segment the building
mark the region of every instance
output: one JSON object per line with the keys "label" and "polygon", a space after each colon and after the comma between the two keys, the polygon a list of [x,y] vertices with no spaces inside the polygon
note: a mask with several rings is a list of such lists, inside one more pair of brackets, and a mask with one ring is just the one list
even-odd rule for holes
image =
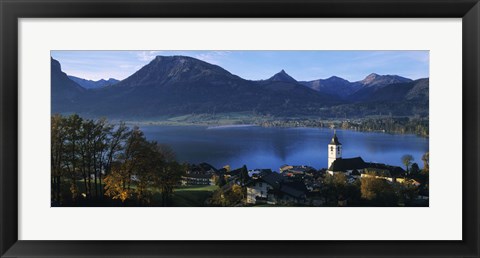
{"label": "building", "polygon": [[249,177],[253,177],[255,178],[262,174],[263,173],[268,173],[273,171],[270,169],[254,169],[252,170],[248,170],[248,175]]}
{"label": "building", "polygon": [[333,161],[329,167],[327,171],[329,174],[333,175],[336,173],[344,173],[348,175],[357,175],[359,176],[367,166],[367,165],[361,157],[356,157],[354,158],[338,158]]}
{"label": "building", "polygon": [[366,163],[366,168],[364,169],[364,173],[362,173],[361,177],[373,177],[383,179],[392,182],[393,182],[403,183],[409,180],[405,179],[406,173],[404,169],[400,167],[377,163]]}
{"label": "building", "polygon": [[308,191],[302,182],[290,182],[283,176],[275,172],[266,172],[261,174],[256,178],[251,180],[246,184],[247,190],[247,204],[261,204],[263,203],[276,205],[277,204],[306,204],[306,195]]}
{"label": "building", "polygon": [[288,170],[293,169],[293,166],[292,165],[284,164],[286,165],[282,165],[279,170],[280,172],[281,173]]}
{"label": "building", "polygon": [[181,177],[181,185],[185,186],[194,185],[215,185],[215,181],[214,180],[213,175],[201,174],[188,174],[186,175]]}
{"label": "building", "polygon": [[207,163],[201,163],[199,164],[190,164],[187,169],[185,175],[181,177],[181,185],[185,186],[192,185],[215,185],[215,176],[220,176],[220,171],[211,165]]}
{"label": "building", "polygon": [[336,131],[334,131],[334,135],[331,140],[331,141],[328,145],[328,164],[327,168],[329,168],[336,159],[342,158],[342,145],[339,141],[336,135]]}
{"label": "building", "polygon": [[353,181],[360,177],[372,177],[384,179],[390,182],[403,182],[405,179],[405,170],[400,167],[377,163],[365,162],[361,157],[347,158],[342,158],[342,146],[335,132],[330,143],[328,145],[328,167],[327,172],[331,175],[342,173],[348,176]]}
{"label": "building", "polygon": [[266,202],[268,193],[269,190],[273,188],[273,186],[268,183],[261,178],[257,178],[259,179],[253,180],[248,184],[247,185],[247,203],[250,204],[254,204],[259,203],[263,201]]}

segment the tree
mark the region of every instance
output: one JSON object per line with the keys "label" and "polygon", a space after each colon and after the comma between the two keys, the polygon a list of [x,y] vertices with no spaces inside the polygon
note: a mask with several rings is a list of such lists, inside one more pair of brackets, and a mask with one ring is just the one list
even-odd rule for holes
{"label": "tree", "polygon": [[377,179],[374,177],[362,177],[361,180],[361,194],[362,198],[369,200],[374,200],[377,196],[377,189],[380,188],[379,183],[380,183],[379,179]]}
{"label": "tree", "polygon": [[402,163],[404,164],[406,168],[406,172],[409,173],[409,169],[411,164],[414,159],[412,155],[406,154],[407,155],[403,155],[401,159]]}
{"label": "tree", "polygon": [[171,162],[176,161],[176,155],[172,148],[168,145],[162,144],[160,144],[156,142],[152,142],[156,151],[160,156],[159,156],[163,161],[167,162]]}
{"label": "tree", "polygon": [[52,201],[59,205],[62,200],[61,191],[61,187],[63,179],[65,172],[65,150],[66,133],[66,129],[65,120],[62,116],[58,115],[51,116],[51,175],[52,179],[51,183],[52,197],[51,196]]}
{"label": "tree", "polygon": [[427,152],[422,156],[422,160],[424,164],[424,166],[419,176],[419,180],[421,184],[421,189],[423,189],[423,191],[428,193],[429,175],[429,152]]}
{"label": "tree", "polygon": [[155,185],[160,188],[161,193],[162,197],[162,205],[167,207],[171,199],[173,193],[173,189],[178,185],[182,175],[185,173],[186,169],[183,165],[181,165],[175,161],[171,161],[173,162],[168,162],[158,163],[158,167],[156,171],[155,180]]}
{"label": "tree", "polygon": [[129,198],[133,198],[137,200],[138,204],[142,206],[150,204],[151,200],[151,192],[150,188],[154,187],[155,177],[155,173],[159,165],[162,161],[159,157],[155,143],[146,141],[142,134],[134,130],[127,141],[127,145],[125,149],[125,153],[119,154],[120,159],[113,163],[109,174],[104,178],[105,186],[105,194],[113,199],[121,199],[123,203]]}
{"label": "tree", "polygon": [[383,179],[373,177],[372,175],[367,177],[361,177],[361,195],[363,199],[367,200],[370,205],[375,206],[398,206],[398,197],[392,185],[387,181]]}
{"label": "tree", "polygon": [[122,199],[123,203],[128,198],[132,197],[134,192],[131,187],[133,178],[137,180],[139,176],[144,174],[148,171],[153,169],[146,168],[147,164],[152,160],[152,155],[150,155],[147,142],[143,134],[138,127],[134,127],[128,134],[123,152],[120,152],[115,163],[111,164],[110,173],[104,178],[105,186],[105,195],[106,195],[115,199]]}
{"label": "tree", "polygon": [[323,185],[321,189],[321,194],[325,200],[328,205],[334,205],[334,206],[338,205],[338,200],[339,196],[347,197],[347,179],[344,173],[335,173],[334,175],[326,174],[323,181]]}
{"label": "tree", "polygon": [[241,204],[243,199],[244,199],[244,189],[239,185],[235,184],[231,187],[226,189],[222,189],[222,188],[215,191],[211,199],[210,200],[210,204],[214,206],[218,206],[229,207],[235,206]]}
{"label": "tree", "polygon": [[[104,167],[105,167],[105,174],[109,174],[111,167],[113,161],[117,154],[124,149],[124,143],[130,136],[131,132],[124,122],[121,122],[117,127],[116,131],[111,131],[107,140],[108,150],[106,156]],[[112,130],[111,126],[109,130]]]}
{"label": "tree", "polygon": [[246,165],[243,165],[241,169],[240,170],[239,176],[240,184],[241,186],[245,186],[245,185],[249,180],[250,179]]}
{"label": "tree", "polygon": [[83,121],[83,119],[76,114],[66,117],[65,124],[66,129],[65,132],[65,154],[64,165],[67,173],[70,179],[70,189],[73,202],[77,199],[79,191],[78,187],[76,183],[77,178],[80,174],[80,158],[79,153],[81,137],[81,133],[80,132]]}
{"label": "tree", "polygon": [[[105,125],[104,129],[107,133],[105,141],[106,149],[105,157],[102,158],[102,163],[103,171],[105,175],[109,175],[112,169],[112,166],[115,160],[119,159],[122,155],[121,152],[123,151],[126,144],[126,140],[130,137],[131,132],[124,122],[120,122],[120,123],[113,132],[113,127],[110,125]],[[99,176],[100,186],[102,181],[102,172],[100,172]],[[102,194],[99,195],[103,196]]]}
{"label": "tree", "polygon": [[227,206],[234,206],[240,204],[244,197],[244,192],[242,187],[236,184],[235,184],[231,187],[230,191],[227,191],[225,195],[225,199],[227,200]]}
{"label": "tree", "polygon": [[226,183],[225,175],[224,174],[220,174],[217,181],[216,180],[216,185],[220,187],[224,187],[222,186],[226,185],[227,181]]}
{"label": "tree", "polygon": [[430,172],[429,171],[429,152],[425,152],[427,153],[423,154],[422,159],[424,165],[423,167],[423,171],[426,173]]}
{"label": "tree", "polygon": [[419,175],[420,171],[420,169],[417,163],[413,163],[410,168],[410,174],[414,176],[415,177],[417,177]]}
{"label": "tree", "polygon": [[120,199],[124,203],[132,194],[130,190],[125,187],[124,180],[125,180],[124,173],[122,166],[122,164],[114,163],[111,168],[111,173],[104,177],[105,187],[105,195],[110,197],[113,199]]}
{"label": "tree", "polygon": [[356,206],[360,204],[361,200],[361,192],[360,188],[361,182],[360,180],[357,180],[350,184],[347,184],[345,190],[345,196],[343,196],[347,199],[349,207],[350,206]]}
{"label": "tree", "polygon": [[[175,154],[169,146],[147,141],[142,131],[137,126],[130,130],[123,122],[116,126],[112,126],[104,119],[95,120],[82,118],[75,114],[67,117],[57,115],[51,116],[51,195],[52,205],[60,205],[62,200],[61,187],[63,181],[70,181],[71,200],[75,202],[79,195],[81,189],[84,197],[89,199],[95,196],[97,198],[105,196],[120,200],[124,203],[129,199],[136,199],[139,205],[147,205],[151,203],[152,189],[160,189],[163,198],[162,204],[166,206],[173,193],[173,189],[177,186],[182,175],[186,168],[175,161]],[[104,187],[102,187],[102,175],[106,175],[103,179]],[[84,180],[79,188],[80,179]]]}
{"label": "tree", "polygon": [[132,130],[127,139],[125,148],[124,152],[120,156],[120,160],[122,160],[124,165],[124,176],[123,180],[124,188],[131,189],[131,181],[134,170],[139,162],[141,162],[142,154],[141,152],[144,151],[144,144],[146,144],[146,139],[143,133],[139,128],[140,127],[135,126]]}
{"label": "tree", "polygon": [[85,190],[85,197],[90,199],[91,193],[91,182],[92,166],[93,162],[92,159],[94,151],[92,141],[93,143],[93,130],[95,125],[93,120],[84,120],[81,124],[79,130],[79,146],[78,150],[79,156],[79,168],[81,175],[83,178],[83,182]]}
{"label": "tree", "polygon": [[109,143],[108,138],[111,133],[112,127],[108,124],[106,119],[103,118],[96,121],[95,126],[93,132],[93,148],[94,150],[92,160],[93,158],[93,172],[94,178],[95,194],[97,198],[103,196],[102,189],[102,173],[105,169],[104,165],[107,154]]}
{"label": "tree", "polygon": [[419,188],[412,184],[408,182],[404,182],[406,183],[400,184],[399,194],[400,192],[400,198],[405,204],[407,206],[413,202],[418,196],[419,192]]}
{"label": "tree", "polygon": [[158,159],[157,155],[156,143],[152,142],[148,142],[144,141],[139,147],[141,148],[138,153],[139,157],[138,158],[137,165],[133,171],[133,176],[135,180],[136,188],[135,187],[136,198],[140,206],[150,204],[151,200],[150,197],[152,196],[150,188],[154,186],[155,169],[156,171],[158,164],[163,160]]}

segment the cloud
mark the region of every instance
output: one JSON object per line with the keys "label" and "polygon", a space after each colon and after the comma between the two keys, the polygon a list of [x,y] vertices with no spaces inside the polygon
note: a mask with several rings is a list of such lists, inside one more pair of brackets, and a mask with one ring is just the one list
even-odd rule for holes
{"label": "cloud", "polygon": [[196,54],[193,57],[212,64],[220,65],[224,59],[228,57],[231,53],[231,51],[208,51],[208,52]]}
{"label": "cloud", "polygon": [[120,68],[125,69],[129,69],[135,66],[131,64],[121,64],[117,66]]}
{"label": "cloud", "polygon": [[228,57],[231,51],[177,51],[171,50],[173,51],[139,51],[136,54],[138,60],[144,62],[150,61],[160,54],[169,55],[183,55],[193,57],[210,63],[219,65],[224,59]]}
{"label": "cloud", "polygon": [[141,51],[137,53],[137,58],[138,56],[139,61],[151,61],[153,59],[163,51]]}

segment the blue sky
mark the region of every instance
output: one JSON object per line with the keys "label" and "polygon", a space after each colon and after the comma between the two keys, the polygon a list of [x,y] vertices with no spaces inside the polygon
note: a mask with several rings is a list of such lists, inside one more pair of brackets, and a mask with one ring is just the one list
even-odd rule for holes
{"label": "blue sky", "polygon": [[323,79],[335,75],[351,81],[359,81],[371,73],[383,74],[393,74],[415,79],[429,77],[429,51],[423,51],[121,51],[61,51],[51,51],[51,56],[61,63],[63,71],[70,75],[92,80],[113,78],[121,80],[129,76],[151,61],[157,55],[169,56],[174,55],[181,55],[190,56],[222,67],[234,74],[246,79],[256,80],[266,79],[283,69],[290,75],[300,81],[306,80]]}

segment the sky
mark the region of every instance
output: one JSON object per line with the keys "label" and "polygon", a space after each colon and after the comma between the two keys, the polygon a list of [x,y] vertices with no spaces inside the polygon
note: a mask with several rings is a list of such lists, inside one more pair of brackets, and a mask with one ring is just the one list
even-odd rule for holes
{"label": "sky", "polygon": [[299,81],[305,81],[328,78],[332,76],[337,76],[350,81],[358,81],[363,79],[370,73],[398,75],[412,79],[416,79],[429,77],[429,51],[326,51],[310,50],[266,51],[262,50],[254,51],[157,51],[150,50],[146,51],[86,51],[82,50],[72,51],[63,51],[51,51],[51,56],[60,62],[63,71],[69,75],[91,80],[114,78],[120,80],[124,79],[131,75],[147,64],[158,55],[166,56],[181,55],[193,57],[222,67],[232,73],[245,79],[254,80],[267,79],[283,69],[291,76]]}

